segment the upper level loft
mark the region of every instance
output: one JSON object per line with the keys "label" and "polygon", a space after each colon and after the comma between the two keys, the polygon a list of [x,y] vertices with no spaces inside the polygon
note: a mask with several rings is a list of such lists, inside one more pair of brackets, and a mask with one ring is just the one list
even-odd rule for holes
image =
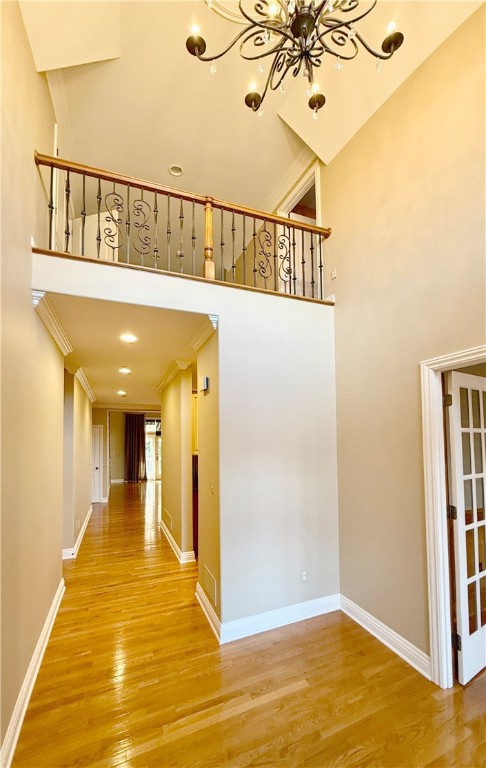
{"label": "upper level loft", "polygon": [[37,153],[34,159],[39,171],[45,204],[42,223],[43,241],[33,250],[38,253],[105,263],[141,270],[176,274],[180,276],[322,302],[324,298],[324,244],[332,230],[231,203]]}

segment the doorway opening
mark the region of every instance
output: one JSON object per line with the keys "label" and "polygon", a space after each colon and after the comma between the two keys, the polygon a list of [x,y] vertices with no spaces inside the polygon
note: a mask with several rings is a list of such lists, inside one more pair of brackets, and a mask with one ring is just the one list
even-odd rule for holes
{"label": "doorway opening", "polygon": [[145,454],[147,481],[161,480],[162,472],[162,446],[161,423],[160,418],[150,418],[145,418]]}

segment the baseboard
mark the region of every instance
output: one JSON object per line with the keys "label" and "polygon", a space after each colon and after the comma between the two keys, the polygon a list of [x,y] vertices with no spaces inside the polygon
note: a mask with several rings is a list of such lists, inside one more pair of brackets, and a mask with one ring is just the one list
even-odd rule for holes
{"label": "baseboard", "polygon": [[160,526],[167,540],[174,552],[180,564],[195,562],[196,560],[194,551],[182,551],[173,537],[171,532],[162,519],[160,522]]}
{"label": "baseboard", "polygon": [[195,595],[207,619],[209,624],[219,643],[220,642],[221,628],[221,623],[214,609],[214,608],[199,582],[197,582]]}
{"label": "baseboard", "polygon": [[431,681],[431,668],[430,657],[393,630],[359,606],[341,594],[341,610],[409,664],[425,677]]}
{"label": "baseboard", "polygon": [[240,619],[222,623],[221,627],[220,642],[222,644],[297,622],[338,610],[340,606],[340,594],[336,594],[296,604]]}
{"label": "baseboard", "polygon": [[74,548],[66,548],[62,550],[62,559],[76,559],[84,535],[92,513],[93,509],[91,504],[88,512],[78,535]]}
{"label": "baseboard", "polygon": [[118,484],[123,483],[126,481],[123,479],[111,479],[110,484]]}
{"label": "baseboard", "polygon": [[14,755],[26,711],[49,638],[65,589],[64,579],[61,579],[36,645],[16,702],[0,751],[0,768],[10,768]]}

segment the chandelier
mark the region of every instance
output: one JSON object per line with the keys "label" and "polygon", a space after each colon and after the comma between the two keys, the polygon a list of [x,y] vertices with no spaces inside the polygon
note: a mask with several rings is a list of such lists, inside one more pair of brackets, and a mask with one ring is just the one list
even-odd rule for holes
{"label": "chandelier", "polygon": [[365,9],[359,10],[361,0],[281,0],[239,0],[237,9],[229,10],[219,0],[205,0],[208,6],[224,17],[245,25],[224,50],[213,56],[205,55],[206,43],[197,25],[193,26],[191,35],[186,42],[187,51],[202,61],[211,62],[210,72],[216,72],[216,62],[238,43],[241,57],[246,60],[258,62],[258,69],[261,74],[265,74],[265,64],[269,66],[262,92],[258,93],[256,83],[252,83],[244,101],[249,108],[261,115],[263,102],[268,91],[285,90],[284,80],[289,72],[295,77],[302,73],[307,85],[308,105],[317,119],[318,111],[325,103],[325,98],[314,78],[315,72],[322,64],[325,54],[335,58],[335,65],[338,70],[343,68],[343,62],[354,59],[362,48],[377,59],[376,68],[381,69],[381,62],[390,58],[403,43],[404,37],[391,22],[379,52],[371,47],[355,26],[375,8],[377,0],[367,3]]}

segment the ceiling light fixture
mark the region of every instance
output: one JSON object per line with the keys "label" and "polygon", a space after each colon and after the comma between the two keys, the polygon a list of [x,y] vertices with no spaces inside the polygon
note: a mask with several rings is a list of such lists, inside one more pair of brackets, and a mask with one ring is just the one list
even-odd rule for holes
{"label": "ceiling light fixture", "polygon": [[365,9],[359,10],[360,0],[280,0],[273,2],[266,0],[238,0],[239,15],[233,10],[229,11],[221,0],[204,0],[219,15],[245,25],[227,47],[217,55],[205,56],[206,44],[198,26],[194,25],[186,42],[186,48],[192,55],[203,61],[211,62],[211,71],[215,71],[215,61],[223,56],[240,41],[239,49],[242,59],[258,62],[258,72],[264,71],[263,62],[269,62],[268,72],[261,94],[254,82],[244,101],[254,112],[261,112],[261,106],[268,90],[282,90],[283,81],[290,70],[294,77],[302,73],[311,92],[308,104],[316,117],[325,100],[324,95],[315,90],[314,71],[322,65],[325,53],[336,58],[336,69],[342,69],[343,62],[354,59],[362,48],[377,59],[377,63],[390,58],[403,43],[404,35],[397,31],[394,22],[390,23],[380,51],[373,49],[360,33],[355,25],[370,13],[378,1],[374,0]]}
{"label": "ceiling light fixture", "polygon": [[125,397],[127,394],[126,390],[120,389],[117,391],[117,395],[122,396],[120,397]]}
{"label": "ceiling light fixture", "polygon": [[136,337],[133,333],[129,332],[126,332],[121,335],[120,334],[120,339],[126,343],[134,343],[138,341],[138,337]]}
{"label": "ceiling light fixture", "polygon": [[123,366],[119,368],[118,371],[120,374],[124,374],[126,375],[131,374],[132,370],[126,366]]}
{"label": "ceiling light fixture", "polygon": [[171,164],[168,169],[170,174],[177,177],[182,175],[183,173],[183,169],[181,165],[177,164]]}

